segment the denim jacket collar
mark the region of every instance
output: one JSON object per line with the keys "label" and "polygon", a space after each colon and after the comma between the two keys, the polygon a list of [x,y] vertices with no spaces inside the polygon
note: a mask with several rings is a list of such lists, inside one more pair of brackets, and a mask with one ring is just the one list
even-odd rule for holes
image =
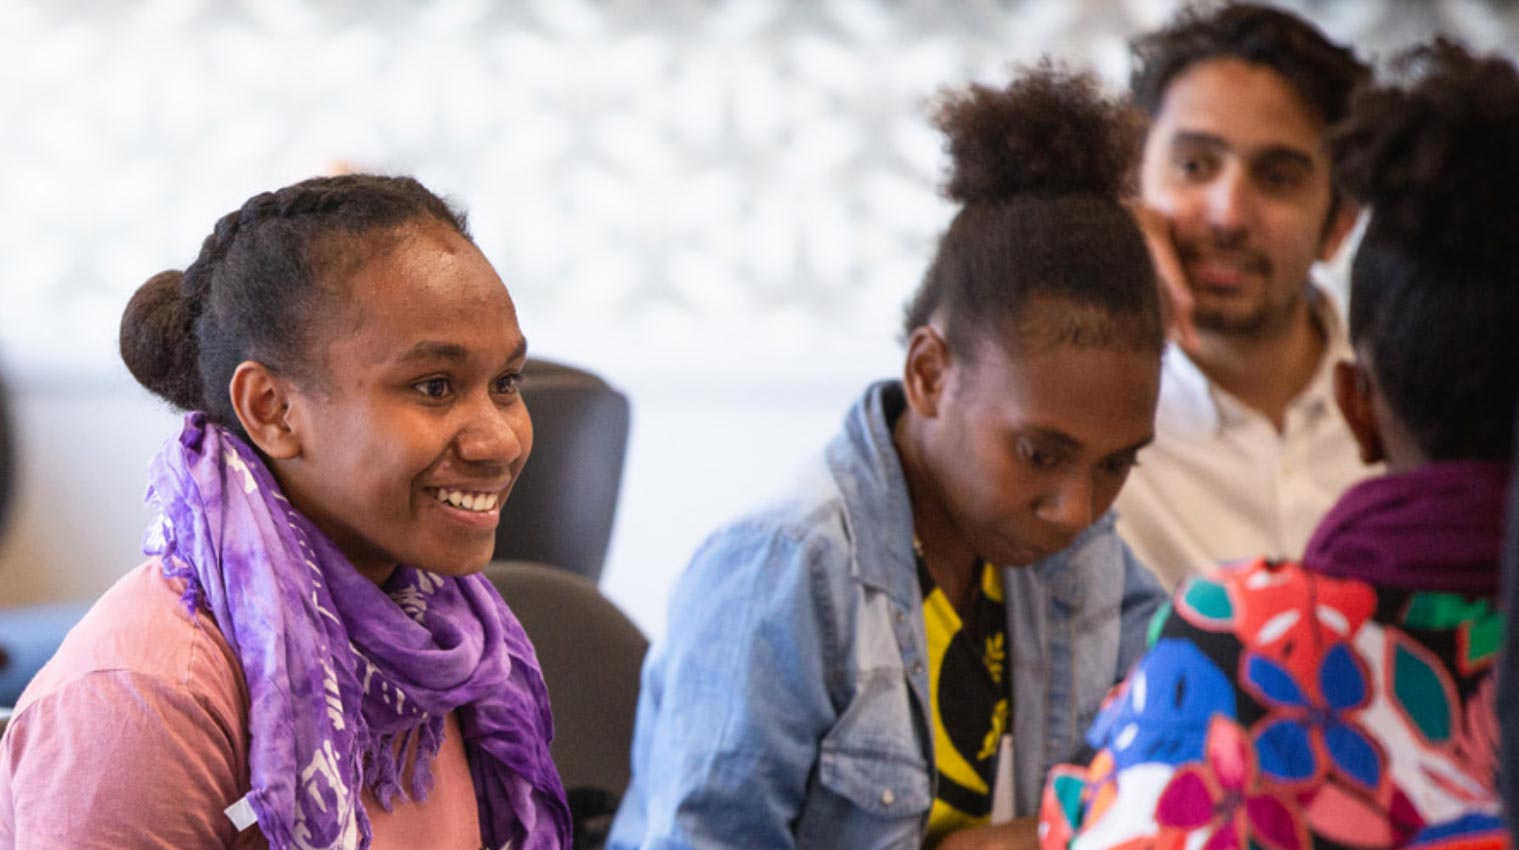
{"label": "denim jacket collar", "polygon": [[914,525],[907,484],[893,437],[888,409],[895,410],[905,405],[903,390],[899,381],[880,381],[868,388],[863,399],[849,411],[842,432],[829,443],[825,453],[828,466],[837,483],[844,502],[845,521],[853,546],[852,574],[859,582],[881,590],[908,609],[921,603],[912,556]]}

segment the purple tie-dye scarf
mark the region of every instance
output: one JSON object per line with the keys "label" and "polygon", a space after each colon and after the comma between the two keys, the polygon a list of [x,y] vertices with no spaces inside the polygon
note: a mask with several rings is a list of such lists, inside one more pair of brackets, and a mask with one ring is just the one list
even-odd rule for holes
{"label": "purple tie-dye scarf", "polygon": [[[358,573],[329,539],[288,503],[265,464],[244,441],[193,412],[178,439],[169,441],[151,465],[148,501],[159,511],[145,538],[144,551],[162,558],[166,574],[187,579],[186,604],[205,604],[240,660],[250,690],[250,803],[272,848],[369,848],[372,832],[359,792],[366,783],[387,810],[395,799],[426,798],[447,712],[456,711],[476,791],[482,834],[488,846],[530,850],[570,847],[570,813],[549,752],[552,724],[545,686],[529,639],[485,577],[448,578],[401,566],[383,589]],[[400,780],[408,751],[417,753],[409,793]]]}

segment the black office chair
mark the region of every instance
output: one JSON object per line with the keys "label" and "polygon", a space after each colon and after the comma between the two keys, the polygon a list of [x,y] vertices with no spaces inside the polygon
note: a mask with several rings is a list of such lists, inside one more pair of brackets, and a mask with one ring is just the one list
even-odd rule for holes
{"label": "black office chair", "polygon": [[522,624],[533,643],[548,687],[555,726],[551,752],[567,791],[575,827],[575,850],[600,847],[604,843],[611,819],[630,779],[630,754],[642,663],[649,644],[639,629],[587,579],[558,568],[523,562],[492,562],[485,572]]}
{"label": "black office chair", "polygon": [[520,388],[533,420],[535,435],[533,453],[502,510],[494,556],[495,560],[535,562],[561,568],[598,582],[606,557],[620,486],[629,431],[629,403],[623,394],[589,372],[551,361],[529,358]]}

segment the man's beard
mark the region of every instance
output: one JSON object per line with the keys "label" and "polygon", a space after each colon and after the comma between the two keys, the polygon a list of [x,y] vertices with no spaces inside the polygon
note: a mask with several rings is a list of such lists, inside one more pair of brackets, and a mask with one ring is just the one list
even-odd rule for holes
{"label": "man's beard", "polygon": [[[1198,299],[1193,316],[1194,323],[1199,330],[1225,336],[1250,339],[1270,336],[1289,326],[1302,300],[1305,289],[1280,302],[1273,302],[1270,297],[1274,265],[1268,257],[1247,247],[1242,239],[1216,236],[1208,240],[1207,255],[1215,257],[1222,255],[1231,257],[1257,279],[1260,285],[1259,300],[1249,312],[1242,315],[1231,311],[1210,309],[1202,302],[1206,295],[1198,297],[1198,287],[1189,280],[1188,285]],[[1178,244],[1178,252],[1185,267],[1206,253],[1192,245]]]}
{"label": "man's beard", "polygon": [[1194,313],[1194,323],[1199,330],[1225,336],[1248,339],[1255,339],[1273,336],[1290,326],[1306,296],[1306,286],[1291,297],[1282,301],[1274,301],[1264,298],[1248,313],[1242,314],[1221,310],[1211,310],[1199,304]]}

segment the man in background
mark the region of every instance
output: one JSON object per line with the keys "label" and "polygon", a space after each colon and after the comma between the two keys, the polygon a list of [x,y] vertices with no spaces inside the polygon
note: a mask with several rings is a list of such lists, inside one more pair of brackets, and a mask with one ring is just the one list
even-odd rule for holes
{"label": "man in background", "polygon": [[1325,131],[1345,115],[1352,90],[1369,72],[1348,48],[1334,44],[1308,22],[1275,8],[1249,4],[1187,8],[1163,28],[1134,41],[1131,86],[1136,103],[1150,118],[1141,167],[1141,214],[1172,303],[1172,343],[1165,358],[1155,443],[1146,450],[1117,503],[1122,536],[1168,587],[1215,563],[1264,553],[1280,557],[1303,551],[1311,530],[1344,489],[1376,469],[1364,466],[1332,399],[1333,364],[1351,356],[1339,307],[1309,273],[1315,262],[1332,257],[1354,225],[1357,210],[1334,189]]}

